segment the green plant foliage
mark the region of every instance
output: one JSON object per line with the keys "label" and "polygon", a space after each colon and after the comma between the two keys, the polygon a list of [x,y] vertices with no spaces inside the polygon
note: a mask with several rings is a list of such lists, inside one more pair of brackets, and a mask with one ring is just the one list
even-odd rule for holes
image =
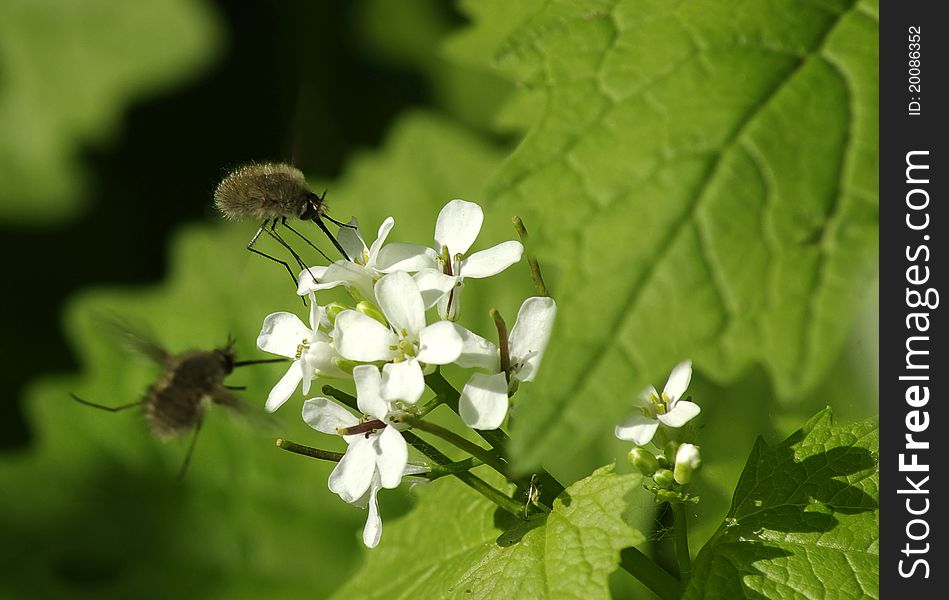
{"label": "green plant foliage", "polygon": [[875,418],[850,425],[834,425],[829,407],[810,420],[803,428],[773,448],[759,438],[749,458],[735,492],[730,509],[721,527],[698,555],[693,578],[684,598],[862,598],[878,596],[879,576],[879,512],[878,429]]}
{"label": "green plant foliage", "polygon": [[336,598],[478,598],[587,599],[608,598],[607,576],[618,566],[620,549],[644,541],[642,534],[628,525],[620,515],[626,509],[627,496],[641,483],[638,475],[613,475],[611,466],[602,468],[568,488],[555,502],[551,513],[525,522],[498,511],[496,506],[455,480],[441,480],[420,491],[420,502],[413,513],[387,528],[382,547],[370,553],[363,568],[348,585],[337,592]]}
{"label": "green plant foliage", "polygon": [[412,69],[424,76],[437,107],[465,124],[482,129],[494,129],[496,113],[503,100],[510,95],[512,87],[509,81],[479,62],[452,55],[442,47],[443,40],[454,27],[446,3],[436,0],[417,0],[408,3],[385,0],[365,0],[357,4],[361,35],[365,46],[379,62]]}
{"label": "green plant foliage", "polygon": [[113,133],[124,109],[134,100],[191,76],[215,57],[219,35],[215,19],[204,3],[193,0],[148,0],[133,2],[114,2],[107,0],[14,0],[0,3],[0,128],[4,133],[0,140],[0,219],[33,222],[62,221],[75,213],[83,200],[81,189],[83,174],[77,156],[84,144],[101,142]]}
{"label": "green plant foliage", "polygon": [[788,0],[675,2],[590,0],[583,2],[548,2],[533,12],[506,13],[502,4],[479,14],[474,39],[490,39],[493,31],[509,34],[492,58],[533,95],[542,94],[530,131],[493,180],[497,204],[519,212],[534,226],[537,253],[556,279],[554,289],[562,314],[539,384],[530,389],[516,425],[514,451],[524,467],[578,445],[619,418],[640,386],[663,379],[674,362],[693,357],[699,370],[726,383],[757,361],[765,366],[781,398],[799,398],[819,382],[837,356],[853,322],[854,306],[868,290],[876,270],[878,218],[877,179],[877,6],[874,0],[801,3]]}
{"label": "green plant foliage", "polygon": [[[180,484],[174,480],[187,446],[187,438],[164,443],[150,437],[139,411],[112,414],[79,405],[69,398],[69,391],[96,402],[113,406],[137,400],[157,375],[157,369],[126,354],[102,325],[100,317],[115,314],[148,329],[171,351],[222,346],[230,333],[236,338],[239,358],[263,357],[253,345],[265,314],[281,310],[307,314],[282,268],[243,249],[254,230],[252,222],[221,225],[187,228],[173,241],[168,282],[149,290],[95,290],[72,300],[66,315],[65,328],[83,367],[82,375],[50,378],[32,386],[24,405],[35,439],[29,451],[0,458],[0,566],[0,597],[31,597],[162,598],[175,597],[326,597],[355,566],[365,512],[345,504],[325,487],[332,465],[286,453],[273,447],[277,436],[340,451],[341,440],[315,433],[301,421],[299,393],[273,417],[258,413],[241,420],[222,408],[208,411],[188,474]],[[371,232],[387,214],[398,219],[394,233],[415,241],[430,240],[436,212],[447,199],[457,196],[475,198],[500,156],[445,120],[415,113],[400,120],[380,151],[360,156],[332,188],[334,215],[358,214]],[[248,386],[240,395],[257,409],[286,367],[280,364],[237,369],[226,383]],[[383,514],[392,519],[405,509],[405,495],[382,493]],[[301,229],[328,248],[313,226]],[[480,285],[470,287],[472,303],[477,305]],[[486,230],[481,242],[492,242]]]}

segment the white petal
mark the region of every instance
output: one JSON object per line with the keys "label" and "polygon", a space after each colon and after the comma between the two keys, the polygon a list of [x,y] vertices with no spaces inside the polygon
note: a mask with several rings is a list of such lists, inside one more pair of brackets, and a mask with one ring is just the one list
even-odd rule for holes
{"label": "white petal", "polygon": [[373,441],[374,448],[376,455],[376,463],[382,487],[390,489],[397,487],[401,481],[408,459],[407,445],[401,434],[396,428],[388,426]]}
{"label": "white petal", "polygon": [[369,548],[375,548],[378,544],[381,538],[382,530],[382,521],[379,513],[377,496],[379,487],[372,485],[370,491],[370,495],[368,505],[368,514],[363,533],[363,540],[365,545]]}
{"label": "white petal", "polygon": [[508,386],[505,375],[501,373],[489,375],[474,373],[464,387],[459,400],[459,414],[464,423],[470,427],[481,430],[492,430],[500,427],[508,411]]}
{"label": "white petal", "polygon": [[636,410],[621,423],[615,427],[615,436],[621,440],[630,441],[639,446],[644,446],[650,442],[659,426],[659,422],[647,416]]}
{"label": "white petal", "polygon": [[275,412],[292,395],[300,381],[304,376],[304,370],[301,361],[294,361],[284,375],[272,389],[268,396],[266,403],[266,409],[270,412]]}
{"label": "white petal", "polygon": [[352,503],[358,500],[368,489],[375,470],[375,454],[372,441],[364,436],[352,436],[356,438],[349,446],[344,456],[331,473],[328,482],[329,489],[340,496],[344,501]]}
{"label": "white petal", "polygon": [[461,262],[458,273],[461,277],[470,278],[482,278],[492,276],[503,271],[520,260],[523,252],[523,247],[521,243],[516,241],[506,241],[491,248],[477,252]]}
{"label": "white petal", "polygon": [[302,360],[298,361],[301,365],[302,376],[301,383],[302,381],[301,390],[304,395],[308,394],[310,390],[311,384],[316,375],[314,370],[310,368],[306,361]]}
{"label": "white petal", "polygon": [[448,321],[439,321],[422,329],[419,335],[419,350],[417,356],[418,360],[427,364],[441,365],[455,362],[460,356],[463,346],[462,340],[455,328],[454,324]]}
{"label": "white petal", "polygon": [[390,216],[382,222],[379,228],[376,239],[372,244],[368,251],[369,257],[368,266],[376,268],[379,252],[387,237],[394,226],[394,218]]}
{"label": "white petal", "polygon": [[384,420],[388,413],[388,406],[380,395],[381,385],[381,376],[377,367],[373,365],[361,365],[354,368],[352,373],[355,384],[357,396],[357,404],[360,411],[377,419]]}
{"label": "white petal", "polygon": [[491,342],[456,323],[454,328],[462,340],[462,350],[455,363],[463,368],[480,368],[495,373],[499,371],[499,352],[497,347]]}
{"label": "white petal", "polygon": [[324,320],[325,309],[316,302],[313,294],[309,294],[310,304],[309,318],[311,331],[317,331]]}
{"label": "white petal", "polygon": [[358,295],[362,299],[371,301],[374,299],[373,292],[374,274],[365,267],[359,264],[340,260],[327,267],[324,279],[326,283],[335,282],[344,284],[354,295]]}
{"label": "white petal", "polygon": [[341,357],[330,343],[324,342],[313,342],[306,350],[301,358],[309,371],[317,376],[340,377],[349,377],[348,373],[342,370],[337,366],[337,362]]}
{"label": "white petal", "polygon": [[691,379],[692,371],[691,360],[686,360],[676,365],[673,369],[662,392],[670,399],[675,401],[682,397],[687,389]]}
{"label": "white petal", "polygon": [[413,277],[419,290],[422,295],[424,305],[426,310],[432,307],[450,291],[455,286],[458,281],[457,277],[446,275],[438,269],[422,269]]}
{"label": "white petal", "polygon": [[556,305],[553,299],[548,297],[532,297],[525,300],[520,307],[514,327],[509,337],[509,350],[512,364],[521,365],[515,374],[517,380],[528,382],[535,378],[550,338],[551,333],[556,314]]}
{"label": "white petal", "polygon": [[312,332],[296,315],[286,312],[279,312],[268,315],[264,320],[261,331],[257,339],[257,346],[262,350],[290,358],[295,358],[298,346],[304,341],[312,338]]}
{"label": "white petal", "polygon": [[398,363],[388,363],[383,366],[382,384],[381,393],[383,399],[388,402],[402,401],[411,404],[416,403],[424,391],[425,385],[422,371],[417,359],[411,359]]}
{"label": "white petal", "polygon": [[297,294],[301,296],[310,293],[322,290],[330,289],[340,285],[344,282],[337,280],[328,280],[325,275],[328,267],[322,266],[311,266],[301,271],[298,277],[298,283]]}
{"label": "white petal", "polygon": [[359,424],[358,418],[343,407],[324,397],[316,397],[304,401],[302,412],[303,420],[314,429],[327,434],[338,435],[338,429],[350,427]]}
{"label": "white petal", "polygon": [[479,205],[459,199],[455,199],[447,203],[440,212],[436,222],[435,231],[435,240],[437,249],[447,245],[451,257],[457,254],[465,254],[471,246],[479,233],[483,222],[483,211]]}
{"label": "white petal", "polygon": [[701,409],[696,403],[688,401],[682,400],[677,402],[668,413],[656,416],[662,423],[670,427],[676,428],[681,427],[700,413]]}
{"label": "white petal", "polygon": [[358,221],[354,216],[347,224],[355,227],[340,227],[336,236],[337,240],[343,248],[347,256],[360,262],[364,261],[364,254],[368,251],[361,232],[358,227]]}
{"label": "white petal", "polygon": [[400,243],[390,243],[381,248],[376,258],[376,268],[385,272],[391,272],[400,271],[413,272],[428,268],[438,269],[437,253],[431,248],[414,244]]}
{"label": "white petal", "polygon": [[412,340],[425,327],[425,309],[421,294],[412,276],[404,272],[395,272],[384,276],[375,284],[375,293],[380,307],[395,331],[399,333],[400,337],[406,335]]}
{"label": "white petal", "polygon": [[390,360],[396,357],[399,353],[394,347],[398,346],[399,340],[392,331],[373,318],[353,310],[347,310],[340,313],[335,320],[333,339],[336,350],[343,357],[351,360],[369,362],[379,360]]}

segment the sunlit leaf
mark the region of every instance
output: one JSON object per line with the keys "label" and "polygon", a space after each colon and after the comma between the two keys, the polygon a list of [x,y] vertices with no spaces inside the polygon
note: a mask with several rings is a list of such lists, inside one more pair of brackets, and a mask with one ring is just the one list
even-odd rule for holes
{"label": "sunlit leaf", "polygon": [[828,408],[783,442],[773,447],[759,438],[748,460],[723,524],[697,557],[694,576],[684,598],[798,598],[805,597],[836,598],[877,598],[879,585],[879,469],[878,428],[874,419],[848,425],[834,425]]}

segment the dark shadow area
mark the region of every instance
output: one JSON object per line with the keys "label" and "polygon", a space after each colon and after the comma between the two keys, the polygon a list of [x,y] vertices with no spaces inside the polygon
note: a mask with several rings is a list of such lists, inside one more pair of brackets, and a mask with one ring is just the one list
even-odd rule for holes
{"label": "dark shadow area", "polygon": [[533,515],[527,520],[517,518],[506,511],[499,508],[494,512],[494,522],[495,526],[503,531],[496,539],[496,544],[500,547],[508,547],[520,542],[523,537],[532,530],[545,525],[547,520],[547,514],[537,514]]}
{"label": "dark shadow area", "polygon": [[[24,497],[22,505],[37,504],[49,505],[42,516],[29,521],[19,520],[6,513],[0,515],[0,536],[4,541],[0,553],[0,587],[6,597],[72,597],[121,598],[134,592],[136,597],[166,598],[180,583],[176,581],[164,581],[157,575],[162,565],[182,549],[174,547],[183,499],[187,497],[187,485],[175,483],[173,476],[160,472],[135,473],[114,467],[106,467],[90,475],[81,487],[75,486],[68,490],[69,499],[61,502],[54,499],[35,497],[49,490],[21,490],[13,492]],[[188,584],[199,590],[214,584],[192,573]],[[144,579],[150,579],[148,586],[141,586]]]}

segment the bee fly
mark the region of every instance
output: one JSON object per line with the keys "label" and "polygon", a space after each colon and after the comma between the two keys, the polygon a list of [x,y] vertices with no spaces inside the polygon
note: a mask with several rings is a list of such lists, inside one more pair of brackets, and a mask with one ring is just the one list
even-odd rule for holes
{"label": "bee fly", "polygon": [[135,402],[112,407],[91,402],[70,394],[78,403],[115,413],[141,405],[151,433],[161,439],[176,437],[193,430],[192,438],[177,477],[182,478],[188,468],[205,412],[210,405],[222,405],[238,410],[244,410],[244,403],[231,391],[245,388],[225,385],[223,381],[235,368],[255,364],[280,362],[286,359],[271,359],[236,361],[233,338],[223,347],[208,351],[192,349],[176,354],[170,353],[160,345],[123,323],[113,322],[111,324],[123,338],[126,346],[162,366],[163,370],[156,381],[149,387],[143,398]]}
{"label": "bee fly", "polygon": [[311,191],[301,170],[287,164],[263,162],[246,164],[232,171],[219,183],[214,194],[215,205],[225,218],[232,220],[253,219],[260,222],[259,228],[246,246],[248,250],[283,265],[290,274],[296,287],[297,277],[286,262],[256,249],[254,245],[263,232],[289,251],[301,269],[306,267],[301,258],[276,230],[278,223],[302,239],[324,257],[332,262],[326,254],[286,222],[288,218],[314,221],[345,259],[351,260],[336,238],[328,229],[323,219],[344,227],[352,227],[328,216],[324,200],[326,192],[319,196]]}

